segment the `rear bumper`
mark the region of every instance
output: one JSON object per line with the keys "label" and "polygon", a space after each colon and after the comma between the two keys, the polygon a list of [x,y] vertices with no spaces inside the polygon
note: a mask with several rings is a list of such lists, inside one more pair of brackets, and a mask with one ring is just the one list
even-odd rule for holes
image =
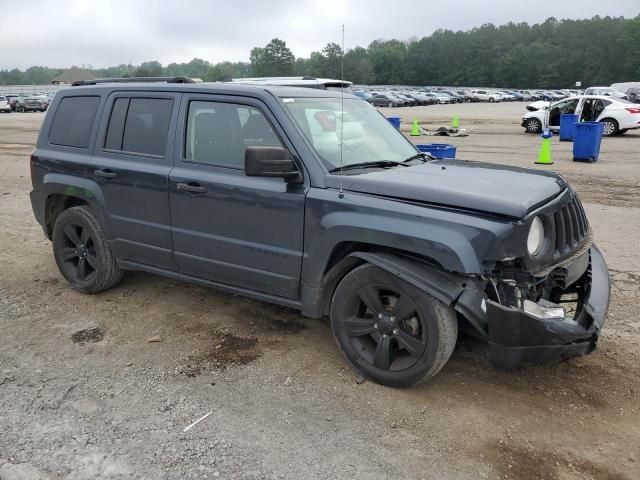
{"label": "rear bumper", "polygon": [[610,296],[610,282],[608,270],[602,255],[595,245],[590,248],[590,265],[578,281],[587,282],[588,288],[584,306],[574,319],[568,317],[563,320],[542,320],[517,308],[504,306],[492,301],[487,301],[487,312],[489,336],[489,354],[492,365],[504,369],[511,369],[523,364],[555,363],[573,357],[585,355],[595,350],[599,336],[603,327],[608,311]]}
{"label": "rear bumper", "polygon": [[31,111],[38,111],[43,109],[43,106],[40,104],[22,104],[18,106],[19,111],[20,110]]}
{"label": "rear bumper", "polygon": [[[636,119],[634,119],[623,122],[619,125],[620,130],[627,130],[640,129],[640,118]],[[640,117],[640,115],[635,115],[639,117]]]}

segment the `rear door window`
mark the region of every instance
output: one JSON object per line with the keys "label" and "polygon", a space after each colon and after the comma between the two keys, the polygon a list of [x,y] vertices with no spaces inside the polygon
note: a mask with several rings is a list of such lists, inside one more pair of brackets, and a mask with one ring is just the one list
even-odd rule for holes
{"label": "rear door window", "polygon": [[129,153],[157,156],[165,156],[167,138],[173,100],[164,98],[151,98],[121,97],[114,101],[105,140],[105,148],[111,150],[118,150]]}
{"label": "rear door window", "polygon": [[62,98],[56,110],[49,134],[49,143],[56,145],[87,149],[89,145],[92,130],[96,114],[100,101],[100,96],[79,96],[77,97],[66,97]]}

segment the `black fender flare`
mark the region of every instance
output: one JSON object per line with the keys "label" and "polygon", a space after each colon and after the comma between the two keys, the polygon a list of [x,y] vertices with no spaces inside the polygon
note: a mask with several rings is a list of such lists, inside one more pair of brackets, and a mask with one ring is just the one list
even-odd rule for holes
{"label": "black fender flare", "polygon": [[483,284],[479,279],[473,277],[460,275],[440,270],[416,259],[391,253],[365,252],[353,252],[349,256],[358,258],[374,265],[404,280],[453,308],[465,318],[478,332],[482,338],[488,339],[488,332],[486,311],[487,307]]}
{"label": "black fender flare", "polygon": [[44,222],[46,212],[44,211],[48,198],[52,195],[62,195],[79,199],[88,205],[100,221],[107,239],[111,239],[111,229],[104,214],[105,199],[100,187],[96,182],[90,181],[84,178],[71,175],[52,173],[48,173],[43,177],[42,192],[42,207],[41,217]]}

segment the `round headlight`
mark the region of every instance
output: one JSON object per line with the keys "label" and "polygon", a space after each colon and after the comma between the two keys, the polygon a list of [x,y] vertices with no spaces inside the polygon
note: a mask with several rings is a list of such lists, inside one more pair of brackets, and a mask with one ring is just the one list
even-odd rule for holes
{"label": "round headlight", "polygon": [[538,217],[535,217],[531,224],[530,229],[527,240],[527,249],[529,254],[534,256],[540,253],[544,245],[544,228],[542,220]]}

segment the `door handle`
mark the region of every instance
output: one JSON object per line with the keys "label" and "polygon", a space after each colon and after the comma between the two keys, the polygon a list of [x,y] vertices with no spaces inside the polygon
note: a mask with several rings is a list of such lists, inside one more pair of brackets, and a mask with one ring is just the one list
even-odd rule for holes
{"label": "door handle", "polygon": [[203,193],[207,192],[207,188],[199,185],[195,183],[184,183],[180,182],[182,183],[177,183],[177,189],[181,191],[184,191],[194,193]]}
{"label": "door handle", "polygon": [[102,170],[98,169],[93,171],[95,176],[107,179],[111,179],[117,177],[117,173],[114,172],[109,170]]}

